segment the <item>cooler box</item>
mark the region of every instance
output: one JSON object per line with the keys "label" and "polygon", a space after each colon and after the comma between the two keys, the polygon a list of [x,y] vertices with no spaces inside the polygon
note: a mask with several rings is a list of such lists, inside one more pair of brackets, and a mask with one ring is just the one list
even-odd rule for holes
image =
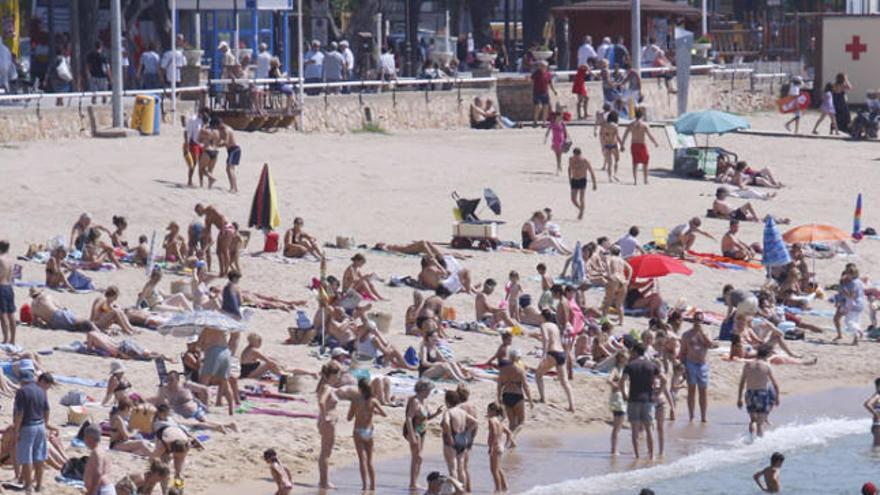
{"label": "cooler box", "polygon": [[467,222],[458,222],[453,225],[453,237],[471,238],[478,239],[498,239],[498,224],[495,222],[481,222],[477,223]]}
{"label": "cooler box", "polygon": [[274,252],[278,251],[279,241],[279,236],[278,232],[272,231],[266,233],[264,247],[263,252]]}
{"label": "cooler box", "polygon": [[135,105],[132,114],[130,125],[131,128],[137,130],[144,135],[158,135],[160,126],[161,110],[158,97],[150,95],[137,95],[135,101]]}

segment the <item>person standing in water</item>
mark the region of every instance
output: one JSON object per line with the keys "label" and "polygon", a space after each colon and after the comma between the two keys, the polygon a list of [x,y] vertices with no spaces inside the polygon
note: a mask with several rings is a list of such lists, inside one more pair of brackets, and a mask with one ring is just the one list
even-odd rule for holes
{"label": "person standing in water", "polygon": [[2,327],[3,339],[3,344],[15,344],[16,320],[15,316],[16,310],[13,287],[14,269],[14,265],[11,258],[8,254],[10,246],[9,242],[5,240],[0,240],[0,327]]}
{"label": "person standing in water", "polygon": [[865,401],[864,406],[872,416],[873,420],[871,430],[873,437],[873,447],[876,449],[880,448],[880,378],[877,378],[874,383],[875,385],[875,390],[873,395],[869,399]]}
{"label": "person standing in water", "polygon": [[[631,350],[635,357],[625,367],[619,381],[619,388],[627,405],[627,416],[631,426],[633,448],[635,457],[639,459],[639,438],[641,430],[644,429],[646,436],[646,444],[649,461],[653,459],[654,449],[653,426],[655,412],[654,389],[655,377],[660,374],[660,370],[656,363],[645,358],[646,349],[642,343],[636,343]],[[628,378],[630,383],[628,389],[625,382]]]}
{"label": "person standing in water", "polygon": [[572,203],[578,210],[578,221],[583,218],[585,207],[585,193],[588,181],[588,173],[592,184],[593,191],[597,191],[597,183],[595,174],[589,161],[582,156],[582,152],[580,148],[574,148],[573,155],[569,160],[568,172],[571,192],[571,199]]}
{"label": "person standing in water", "polygon": [[771,457],[770,465],[754,474],[753,478],[755,482],[762,491],[769,493],[779,493],[781,490],[781,483],[779,477],[782,465],[785,459],[784,455],[778,452],[774,452]]}
{"label": "person standing in water", "polygon": [[539,392],[539,402],[545,402],[544,383],[543,378],[546,373],[552,370],[556,371],[557,377],[565,393],[568,404],[568,411],[574,412],[572,393],[566,369],[567,356],[561,341],[561,331],[555,322],[557,317],[550,311],[545,309],[541,311],[544,321],[540,328],[540,339],[543,345],[542,359],[535,373],[535,379]]}
{"label": "person standing in water", "polygon": [[772,406],[778,406],[780,393],[778,385],[772,373],[772,369],[767,361],[771,352],[771,348],[765,345],[760,347],[757,352],[757,360],[749,361],[744,364],[739,385],[737,407],[741,409],[744,403],[743,398],[743,392],[745,388],[745,404],[750,418],[749,433],[763,438],[763,429]]}

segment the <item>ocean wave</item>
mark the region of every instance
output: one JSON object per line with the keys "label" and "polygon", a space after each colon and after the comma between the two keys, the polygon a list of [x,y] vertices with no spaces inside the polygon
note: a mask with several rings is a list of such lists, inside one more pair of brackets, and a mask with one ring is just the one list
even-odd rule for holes
{"label": "ocean wave", "polygon": [[641,488],[661,481],[701,472],[742,464],[766,461],[773,452],[783,452],[824,445],[840,437],[865,433],[869,425],[868,420],[841,418],[819,418],[809,423],[790,423],[766,432],[763,438],[750,442],[747,437],[742,437],[721,447],[709,448],[669,463],[631,471],[624,471],[566,481],[529,490],[525,495],[595,495],[626,491],[634,492]]}

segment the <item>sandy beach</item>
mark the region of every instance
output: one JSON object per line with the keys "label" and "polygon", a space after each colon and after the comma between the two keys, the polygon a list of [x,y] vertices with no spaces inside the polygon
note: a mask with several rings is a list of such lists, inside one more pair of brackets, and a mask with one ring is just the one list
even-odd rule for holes
{"label": "sandy beach", "polygon": [[[192,207],[199,202],[213,204],[230,219],[245,225],[262,163],[271,164],[285,230],[296,215],[305,218],[305,230],[324,242],[352,236],[357,244],[400,243],[425,239],[441,244],[450,241],[454,190],[466,198],[482,196],[483,187],[491,187],[502,200],[502,238],[519,242],[521,225],[533,211],[550,206],[568,247],[605,235],[615,241],[633,224],[642,230],[641,242],[649,242],[652,227],[670,228],[710,209],[716,184],[671,177],[672,151],[660,129],[652,129],[661,146],[652,150],[651,185],[632,187],[629,152],[622,155],[619,172],[624,184],[609,184],[601,167],[599,144],[591,127],[571,127],[572,138],[597,170],[598,192],[588,191],[585,219],[577,222],[566,179],[556,175],[553,154],[543,142],[543,130],[473,131],[469,130],[305,135],[282,132],[275,134],[236,134],[244,153],[238,172],[240,194],[229,194],[219,163],[217,189],[187,189],[178,128],[164,128],[161,136],[114,140],[79,140],[0,144],[0,169],[4,188],[0,198],[0,239],[9,239],[13,255],[24,255],[29,243],[45,243],[56,235],[66,236],[80,212],[89,211],[97,223],[108,226],[113,215],[127,216],[130,243],[141,234],[160,236],[171,219],[185,226],[196,217]],[[786,186],[772,201],[752,201],[758,213],[792,218],[793,224],[828,223],[849,231],[857,193],[866,195],[862,227],[879,226],[870,187],[880,182],[877,143],[802,138],[725,135],[710,142],[735,152],[755,168],[769,166]],[[313,420],[247,414],[234,417],[242,433],[224,435],[211,433],[204,452],[192,452],[186,471],[186,493],[222,493],[234,484],[268,477],[261,452],[274,447],[300,484],[315,484],[319,437]],[[784,395],[841,386],[861,386],[875,378],[876,344],[834,345],[831,318],[805,317],[827,331],[790,344],[796,352],[819,358],[817,366],[781,366],[774,368]],[[549,403],[528,412],[528,433],[601,425],[609,417],[605,379],[578,372],[574,381],[576,413],[567,413],[556,381],[547,381]],[[309,316],[318,308],[306,285],[320,268],[313,260],[288,263],[249,255],[262,249],[262,235],[256,232],[241,259],[243,288],[289,299],[310,299]],[[693,264],[693,276],[670,276],[659,282],[669,305],[686,304],[721,313],[725,306],[716,301],[725,283],[752,290],[762,286],[763,270],[720,270]],[[473,251],[465,263],[478,282],[490,276],[503,284],[510,269],[520,272],[525,290],[536,298],[540,290],[534,266],[541,261],[556,275],[566,260],[563,256]],[[290,366],[317,371],[321,364],[313,347],[282,345],[295,315],[279,311],[257,311],[248,329],[263,336],[265,352]],[[55,373],[93,379],[107,379],[111,359],[57,352],[41,357],[45,368]],[[821,285],[836,283],[844,264],[853,260],[867,276],[880,258],[880,241],[865,239],[854,246],[857,256],[816,261],[816,273]],[[403,314],[412,299],[412,288],[378,287],[392,301],[376,303],[375,308],[394,316],[388,338],[400,349],[418,345],[418,339],[403,335]],[[723,362],[716,352],[711,356],[710,423],[714,404],[732,404],[742,364]],[[376,447],[378,456],[398,456],[409,448],[400,433],[404,409],[387,409],[390,418],[376,420]],[[121,305],[132,305],[146,278],[143,269],[130,268],[89,274],[98,286],[119,285]],[[418,274],[420,258],[362,251],[368,259],[366,269],[386,278]],[[82,335],[19,326],[19,344],[29,350],[47,350],[82,339]],[[498,344],[497,337],[458,332],[464,339],[450,342],[458,360],[486,361]],[[158,379],[152,362],[127,362],[128,376],[140,395],[153,396]],[[183,340],[144,330],[136,339],[149,349],[177,355],[184,350]],[[348,422],[339,422],[333,469],[356,463]],[[55,300],[86,317],[96,294],[51,293]],[[144,461],[131,455],[112,452],[114,480],[144,468]],[[340,277],[356,250],[328,249],[330,274]],[[494,395],[494,382],[474,382],[472,399],[481,413]],[[473,296],[457,295],[447,300],[461,319],[474,320]],[[54,424],[65,424],[66,412],[57,400],[74,387],[63,385],[49,393]],[[780,114],[751,115],[752,128],[778,130],[783,126]],[[317,412],[311,380],[305,385],[307,403],[278,406],[291,410]],[[536,340],[516,339],[528,365],[537,365]],[[24,281],[44,281],[43,265],[22,261]],[[761,242],[763,224],[743,224],[740,238],[749,242]],[[728,222],[704,218],[703,228],[720,239]],[[429,425],[428,451],[440,444],[438,420]],[[696,251],[719,253],[718,243],[698,238]],[[629,318],[622,331],[646,328],[646,318]],[[0,412],[0,425],[12,422],[11,401]],[[78,493],[49,481],[47,493]],[[346,470],[345,486],[356,486],[355,471]],[[15,288],[17,303],[27,302],[27,289]],[[599,305],[602,291],[590,291],[589,305]],[[227,421],[222,409],[212,408],[212,419]],[[100,400],[104,390],[77,388]],[[62,431],[67,444],[77,429],[69,426]],[[802,128],[810,127],[818,115],[809,113]],[[93,412],[96,420],[106,420],[107,409]],[[817,301],[816,309],[833,309],[828,301]],[[477,494],[491,491],[488,485],[474,487]],[[496,217],[483,206],[481,217]],[[485,426],[476,442],[485,444]],[[632,452],[624,441],[623,457]],[[67,455],[86,455],[71,448]]]}

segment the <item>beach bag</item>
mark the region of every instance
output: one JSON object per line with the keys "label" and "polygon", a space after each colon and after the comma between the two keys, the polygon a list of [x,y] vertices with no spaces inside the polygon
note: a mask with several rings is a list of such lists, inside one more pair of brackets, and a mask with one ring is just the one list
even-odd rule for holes
{"label": "beach bag", "polygon": [[391,327],[392,317],[391,313],[385,312],[376,311],[369,313],[368,318],[375,323],[378,331],[384,334],[388,333]]}
{"label": "beach bag", "polygon": [[573,144],[573,143],[570,139],[566,139],[562,145],[562,152],[565,153],[569,152]]}
{"label": "beach bag", "polygon": [[263,251],[266,252],[274,252],[278,251],[279,241],[279,236],[278,232],[271,231],[266,234],[265,239]]}
{"label": "beach bag", "polygon": [[19,316],[19,320],[23,323],[27,324],[31,324],[33,321],[33,317],[31,308],[29,304],[25,302],[20,308]]}
{"label": "beach bag", "polygon": [[297,325],[297,329],[302,330],[309,330],[313,328],[313,324],[309,317],[308,317],[304,311],[298,309],[297,313],[297,317],[296,321]]}
{"label": "beach bag", "polygon": [[89,458],[88,456],[70,458],[66,461],[61,470],[61,475],[67,479],[78,480],[82,481],[84,478],[84,471]]}
{"label": "beach bag", "polygon": [[718,338],[719,340],[728,341],[732,339],[734,323],[734,318],[732,314],[731,316],[723,321],[721,327]]}
{"label": "beach bag", "polygon": [[79,406],[85,404],[87,397],[85,393],[78,391],[73,390],[68,392],[60,400],[60,404],[63,406]]}
{"label": "beach bag", "polygon": [[56,67],[56,73],[59,78],[60,79],[65,82],[72,82],[73,78],[69,62],[67,57],[62,56],[59,63]]}
{"label": "beach bag", "polygon": [[299,376],[287,374],[280,376],[278,389],[279,393],[298,394],[303,391],[302,380]]}
{"label": "beach bag", "polygon": [[75,405],[77,406],[69,406],[67,413],[67,424],[72,425],[79,426],[86,422],[90,419],[90,415],[88,411],[82,406]]}

